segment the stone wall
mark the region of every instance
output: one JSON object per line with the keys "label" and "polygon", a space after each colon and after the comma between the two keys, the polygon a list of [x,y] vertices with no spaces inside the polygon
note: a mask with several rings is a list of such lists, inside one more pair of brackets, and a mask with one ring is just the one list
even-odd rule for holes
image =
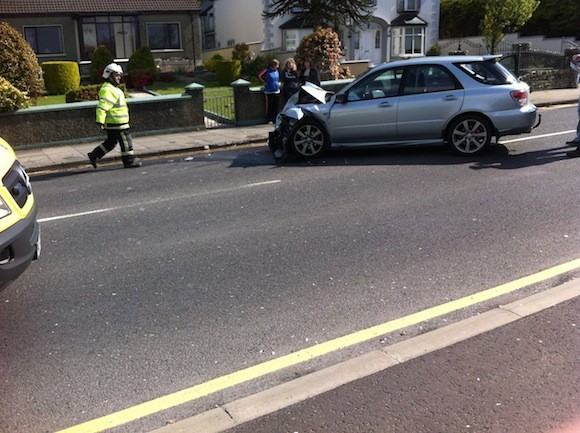
{"label": "stone wall", "polygon": [[[15,147],[33,147],[41,145],[54,145],[85,141],[95,141],[103,139],[104,134],[97,126],[95,120],[96,101],[35,107],[24,109],[11,113],[0,113],[0,135]],[[203,94],[202,89],[190,89],[185,95],[178,96],[174,95],[149,98],[136,98],[127,100],[130,112],[132,129],[135,136],[163,132],[198,129],[204,128],[203,101]]]}

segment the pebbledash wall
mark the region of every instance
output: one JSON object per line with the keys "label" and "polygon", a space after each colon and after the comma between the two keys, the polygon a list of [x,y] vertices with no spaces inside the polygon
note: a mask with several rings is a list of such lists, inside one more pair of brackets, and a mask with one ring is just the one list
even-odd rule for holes
{"label": "pebbledash wall", "polygon": [[[67,144],[86,141],[98,141],[103,139],[103,132],[98,129],[95,120],[96,101],[90,101],[28,108],[9,113],[0,113],[0,135],[15,148],[39,147],[50,145]],[[204,127],[203,102],[203,89],[194,88],[181,95],[160,96],[152,98],[131,98],[127,99],[131,117],[131,126],[136,135],[140,135],[162,131],[195,129]]]}

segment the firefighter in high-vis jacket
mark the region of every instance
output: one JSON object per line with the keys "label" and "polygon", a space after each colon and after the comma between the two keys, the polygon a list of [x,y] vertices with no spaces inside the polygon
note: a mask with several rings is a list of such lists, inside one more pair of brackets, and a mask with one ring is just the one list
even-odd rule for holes
{"label": "firefighter in high-vis jacket", "polygon": [[96,123],[107,132],[107,139],[88,154],[91,165],[97,169],[97,161],[114,148],[117,143],[120,145],[123,164],[124,168],[141,167],[141,161],[134,156],[129,121],[129,112],[124,93],[119,87],[123,72],[121,66],[115,63],[111,63],[105,67],[102,76],[105,80],[99,92],[99,99],[96,111]]}

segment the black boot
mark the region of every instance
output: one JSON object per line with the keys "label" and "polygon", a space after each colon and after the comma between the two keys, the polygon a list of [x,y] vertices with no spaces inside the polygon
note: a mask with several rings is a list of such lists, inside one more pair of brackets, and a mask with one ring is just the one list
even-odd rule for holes
{"label": "black boot", "polygon": [[128,159],[124,159],[123,162],[124,168],[132,168],[141,167],[142,165],[142,163],[140,159],[138,158],[132,158]]}
{"label": "black boot", "polygon": [[93,152],[89,152],[88,155],[89,160],[92,166],[96,169],[97,167],[97,157]]}

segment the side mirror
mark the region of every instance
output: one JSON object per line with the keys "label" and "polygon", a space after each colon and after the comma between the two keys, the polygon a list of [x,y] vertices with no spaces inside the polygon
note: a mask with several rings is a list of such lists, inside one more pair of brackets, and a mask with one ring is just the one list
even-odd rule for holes
{"label": "side mirror", "polygon": [[347,95],[344,93],[340,93],[336,95],[335,99],[336,103],[345,103],[347,100]]}

